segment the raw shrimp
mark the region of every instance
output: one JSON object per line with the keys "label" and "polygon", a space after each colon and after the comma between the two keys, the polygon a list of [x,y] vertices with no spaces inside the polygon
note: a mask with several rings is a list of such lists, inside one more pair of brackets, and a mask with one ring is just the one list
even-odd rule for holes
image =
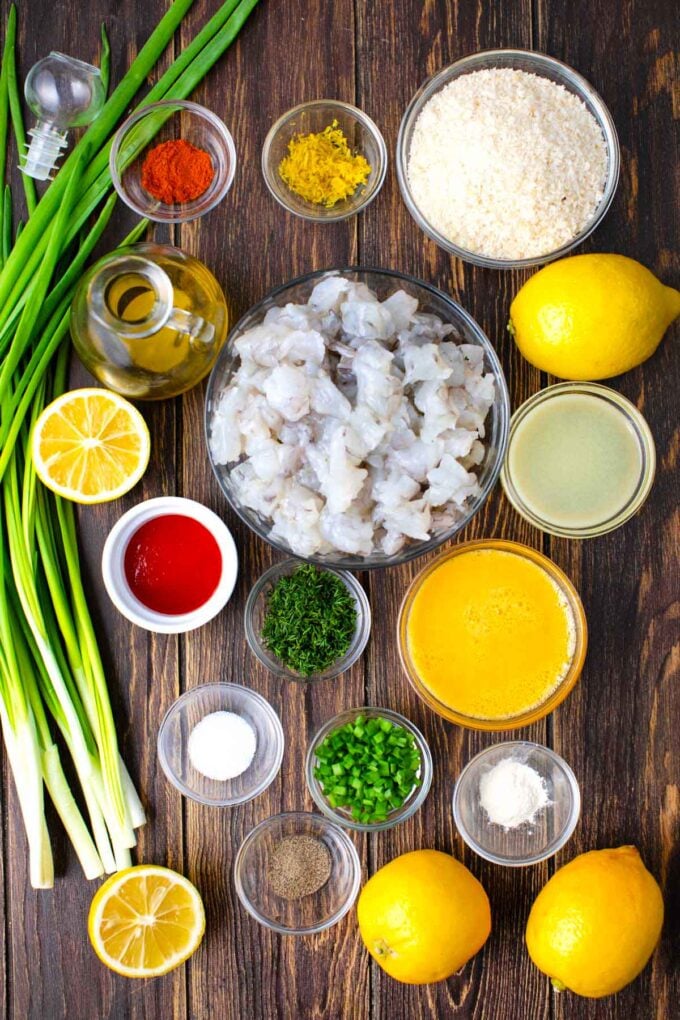
{"label": "raw shrimp", "polygon": [[229,466],[229,485],[237,502],[268,522],[271,537],[302,557],[339,553],[355,557],[394,556],[410,542],[421,542],[453,528],[461,518],[466,502],[480,492],[476,470],[485,458],[485,423],[497,389],[494,376],[485,370],[483,348],[457,342],[454,327],[432,314],[418,311],[418,301],[401,288],[382,301],[364,284],[330,273],[317,282],[306,305],[292,303],[268,309],[263,321],[247,330],[234,343],[241,362],[213,406],[209,442],[214,463]]}

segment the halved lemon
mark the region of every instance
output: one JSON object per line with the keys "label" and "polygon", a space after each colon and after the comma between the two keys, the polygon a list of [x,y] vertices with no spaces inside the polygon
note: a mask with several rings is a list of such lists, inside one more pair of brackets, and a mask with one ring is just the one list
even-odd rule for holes
{"label": "halved lemon", "polygon": [[37,475],[46,486],[62,497],[83,504],[99,503],[116,499],[128,491],[139,481],[147,467],[150,455],[150,440],[148,428],[140,412],[124,398],[114,392],[97,388],[84,388],[64,393],[45,408],[35,423],[32,436],[32,456]]}
{"label": "halved lemon", "polygon": [[96,954],[105,965],[123,977],[148,978],[165,974],[187,960],[199,946],[205,930],[204,908],[199,892],[186,878],[168,868],[144,864],[129,868],[111,876],[100,888],[93,898],[88,917],[88,934]]}

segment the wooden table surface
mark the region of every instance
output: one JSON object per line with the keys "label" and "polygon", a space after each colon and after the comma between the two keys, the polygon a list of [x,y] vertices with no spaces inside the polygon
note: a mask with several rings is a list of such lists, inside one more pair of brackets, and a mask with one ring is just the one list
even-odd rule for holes
{"label": "wooden table surface", "polygon": [[[680,917],[678,852],[680,692],[678,685],[678,364],[670,334],[649,363],[611,382],[643,411],[657,440],[658,473],[650,499],[636,518],[611,535],[583,543],[552,539],[524,524],[497,489],[461,539],[493,536],[520,540],[543,550],[567,571],[581,593],[590,625],[590,648],[580,684],[553,716],[516,734],[554,747],[574,768],[583,796],[582,818],[571,841],[554,862],[517,870],[489,866],[465,848],[454,827],[450,805],[454,779],[471,756],[499,738],[449,725],[422,706],[398,666],[394,626],[402,594],[423,563],[360,575],[373,607],[375,626],[366,654],[347,676],[312,687],[281,683],[258,666],[245,643],[241,616],[249,587],[278,554],[253,536],[230,512],[211,475],[202,433],[203,387],[176,401],[144,406],[153,441],[152,463],[142,483],[123,500],[81,513],[81,536],[97,629],[105,654],[123,752],[148,807],[149,821],[141,833],[138,859],[172,866],[194,880],[206,901],[207,931],[203,946],[188,965],[160,980],[134,984],[100,967],[86,940],[86,915],[95,887],[84,880],[53,814],[49,818],[59,872],[53,891],[35,892],[28,886],[26,848],[11,777],[4,767],[0,899],[4,898],[0,979],[6,1015],[14,1020],[96,1020],[110,1018],[257,1020],[472,1018],[479,1020],[664,1020],[680,1016],[677,958]],[[312,269],[357,264],[403,269],[448,291],[477,319],[500,352],[514,407],[551,381],[522,360],[505,331],[509,304],[524,276],[480,270],[449,257],[419,232],[401,201],[392,162],[385,187],[364,215],[345,223],[318,227],[289,216],[268,195],[259,170],[260,149],[270,124],[289,107],[309,98],[336,97],[359,105],[380,125],[392,156],[401,114],[419,84],[440,67],[470,52],[493,47],[523,47],[551,53],[579,70],[600,92],[612,112],[622,147],[622,177],[611,211],[583,250],[622,252],[643,261],[667,282],[679,282],[672,248],[678,234],[673,189],[674,4],[664,0],[262,0],[239,39],[193,97],[222,116],[234,134],[239,161],[235,186],[221,206],[203,220],[155,237],[174,241],[206,262],[224,285],[234,320],[272,287]],[[480,877],[492,900],[493,932],[484,950],[454,978],[429,988],[398,985],[371,963],[358,935],[355,912],[318,938],[278,938],[262,928],[239,907],[230,872],[239,842],[258,821],[281,810],[313,808],[302,778],[307,740],[320,724],[342,708],[364,704],[388,706],[408,714],[425,732],[436,762],[433,788],[421,812],[393,831],[355,838],[366,876],[400,852],[429,846],[455,853]],[[617,996],[596,1002],[554,993],[527,956],[522,937],[530,904],[555,867],[582,851],[634,842],[665,889],[668,916],[662,942],[642,976]],[[179,493],[207,503],[232,526],[241,559],[236,597],[214,622],[185,638],[154,636],[131,626],[109,605],[98,565],[105,534],[119,514],[143,498]],[[164,712],[183,690],[210,680],[240,681],[264,693],[282,717],[287,743],[281,774],[262,797],[235,810],[206,809],[180,797],[164,779],[156,757],[156,733]],[[162,0],[19,1],[21,72],[52,48],[97,61],[99,23],[105,19],[112,43],[114,84],[165,8]],[[175,52],[218,5],[197,0]],[[121,213],[109,247],[133,221]]]}

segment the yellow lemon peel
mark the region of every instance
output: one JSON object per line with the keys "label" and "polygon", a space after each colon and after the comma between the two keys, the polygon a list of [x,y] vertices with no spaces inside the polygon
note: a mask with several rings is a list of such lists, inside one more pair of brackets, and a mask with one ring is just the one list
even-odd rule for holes
{"label": "yellow lemon peel", "polygon": [[358,188],[366,183],[373,168],[363,155],[351,151],[346,138],[336,119],[322,131],[317,133],[295,134],[288,144],[288,154],[279,164],[279,175],[293,192],[311,203],[330,208],[351,196]]}

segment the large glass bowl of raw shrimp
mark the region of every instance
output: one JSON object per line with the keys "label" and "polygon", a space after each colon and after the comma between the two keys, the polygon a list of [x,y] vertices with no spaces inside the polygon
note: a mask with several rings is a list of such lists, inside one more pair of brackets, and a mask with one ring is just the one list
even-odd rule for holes
{"label": "large glass bowl of raw shrimp", "polygon": [[399,565],[430,551],[459,533],[482,507],[499,476],[508,441],[509,400],[506,382],[495,350],[475,320],[447,294],[406,274],[390,270],[346,268],[312,272],[272,291],[237,322],[219,356],[209,380],[205,409],[206,443],[216,480],[232,508],[257,535],[285,554],[323,565],[355,570]]}

